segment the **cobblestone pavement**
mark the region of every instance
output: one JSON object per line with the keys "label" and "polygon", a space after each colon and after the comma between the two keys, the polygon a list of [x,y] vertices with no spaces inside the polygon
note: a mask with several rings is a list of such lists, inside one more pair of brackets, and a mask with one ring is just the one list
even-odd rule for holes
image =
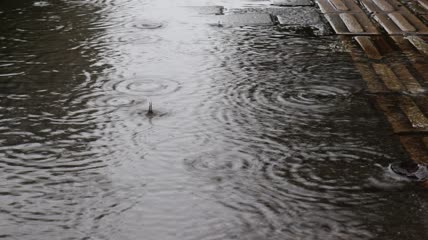
{"label": "cobblestone pavement", "polygon": [[343,42],[349,48],[356,66],[367,83],[368,92],[371,93],[378,109],[384,113],[390,124],[394,133],[399,137],[402,144],[413,160],[419,163],[428,164],[428,66],[426,57],[428,53],[428,28],[426,24],[428,17],[428,1],[424,0],[401,1],[395,0],[363,0],[356,2],[349,0],[317,0],[318,5],[337,34],[342,35]]}
{"label": "cobblestone pavement", "polygon": [[219,15],[216,20],[219,25],[275,25],[300,30],[305,29],[315,35],[339,35],[345,47],[350,53],[358,70],[367,84],[367,92],[372,98],[376,106],[386,117],[395,135],[400,141],[412,160],[421,164],[428,164],[428,65],[427,61],[428,47],[428,0],[282,0],[260,1],[250,0],[247,9],[230,9],[224,14],[223,8],[217,6],[217,10],[210,12]]}

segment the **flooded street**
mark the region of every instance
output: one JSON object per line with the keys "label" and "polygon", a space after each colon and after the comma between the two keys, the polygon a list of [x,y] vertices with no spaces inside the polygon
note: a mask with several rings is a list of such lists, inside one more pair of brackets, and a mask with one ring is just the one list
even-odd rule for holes
{"label": "flooded street", "polygon": [[[428,192],[417,185],[392,174],[388,165],[408,158],[383,117],[370,103],[365,84],[338,36],[316,36],[286,31],[273,24],[252,24],[248,26],[229,26],[216,15],[220,8],[203,6],[225,6],[225,11],[266,4],[266,1],[211,0],[193,1],[148,0],[0,1],[0,239],[69,239],[220,240],[237,239],[253,240],[274,239],[331,240],[342,239],[417,240],[428,239]],[[151,102],[154,113],[147,114]]]}

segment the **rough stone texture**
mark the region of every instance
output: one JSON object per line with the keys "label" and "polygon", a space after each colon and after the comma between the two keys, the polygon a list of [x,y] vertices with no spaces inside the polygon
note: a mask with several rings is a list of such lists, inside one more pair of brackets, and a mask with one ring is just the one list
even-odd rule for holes
{"label": "rough stone texture", "polygon": [[286,7],[280,7],[274,6],[272,7],[257,7],[237,8],[233,8],[228,10],[229,12],[237,14],[252,13],[266,14],[277,15],[287,14],[288,13],[287,9],[291,9]]}
{"label": "rough stone texture", "polygon": [[243,14],[234,14],[219,16],[215,19],[219,25],[232,26],[256,26],[273,25],[274,23],[270,14],[262,13],[245,13]]}
{"label": "rough stone texture", "polygon": [[283,8],[283,10],[277,15],[279,23],[285,25],[297,25],[308,26],[320,24],[322,23],[321,18],[318,12],[313,8],[307,7],[303,7],[305,8]]}
{"label": "rough stone texture", "polygon": [[187,6],[189,7],[185,7],[194,11],[198,14],[205,15],[222,15],[224,10],[224,7],[222,6]]}
{"label": "rough stone texture", "polygon": [[300,8],[283,8],[281,12],[277,16],[278,21],[281,25],[295,28],[297,30],[302,29],[312,29],[314,35],[326,35],[330,34],[330,29],[322,20],[317,10],[311,7],[302,7]]}
{"label": "rough stone texture", "polygon": [[283,6],[311,6],[315,4],[310,0],[271,0],[272,4],[272,5]]}

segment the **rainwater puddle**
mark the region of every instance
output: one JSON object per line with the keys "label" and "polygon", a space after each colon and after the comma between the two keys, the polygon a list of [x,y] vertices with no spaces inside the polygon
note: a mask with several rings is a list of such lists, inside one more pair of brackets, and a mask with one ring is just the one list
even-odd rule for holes
{"label": "rainwater puddle", "polygon": [[[393,175],[387,167],[406,158],[397,140],[393,138],[384,120],[371,105],[364,91],[364,84],[346,51],[342,51],[337,37],[317,37],[285,32],[273,26],[223,27],[210,24],[217,15],[188,6],[222,6],[232,8],[266,6],[267,1],[144,1],[130,0],[76,1],[17,1],[0,3],[0,41],[5,48],[0,47],[0,237],[4,239],[223,239],[427,239],[427,193],[410,182]],[[147,114],[149,102],[153,103],[153,114]]]}

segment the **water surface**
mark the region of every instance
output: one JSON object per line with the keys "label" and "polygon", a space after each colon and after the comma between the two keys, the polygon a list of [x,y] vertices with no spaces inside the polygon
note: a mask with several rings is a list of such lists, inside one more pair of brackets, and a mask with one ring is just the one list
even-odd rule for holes
{"label": "water surface", "polygon": [[[382,117],[371,105],[360,76],[336,36],[313,37],[282,32],[274,26],[224,27],[213,23],[213,16],[200,14],[200,10],[187,6],[223,5],[229,8],[263,4],[259,2],[225,1],[110,0],[98,1],[18,1],[0,2],[0,216],[0,238],[7,239],[267,239],[422,239],[428,238],[426,193],[414,184],[393,176],[388,170],[388,164],[407,158]],[[154,115],[146,115],[149,103],[153,103]]]}

